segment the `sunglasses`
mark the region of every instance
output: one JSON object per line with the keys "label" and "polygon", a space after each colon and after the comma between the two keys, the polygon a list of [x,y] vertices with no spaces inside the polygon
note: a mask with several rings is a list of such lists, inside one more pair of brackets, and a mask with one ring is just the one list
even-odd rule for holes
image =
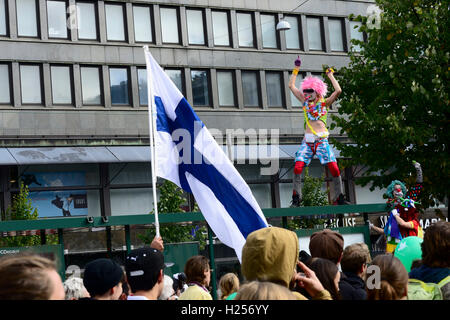
{"label": "sunglasses", "polygon": [[302,91],[304,92],[302,93],[307,93],[311,94],[315,92],[313,89],[306,89]]}

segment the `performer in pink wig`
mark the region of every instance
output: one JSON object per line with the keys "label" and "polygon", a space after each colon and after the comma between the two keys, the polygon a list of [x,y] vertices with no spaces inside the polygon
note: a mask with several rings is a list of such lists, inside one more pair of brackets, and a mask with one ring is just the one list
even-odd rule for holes
{"label": "performer in pink wig", "polygon": [[327,165],[333,177],[334,192],[335,197],[332,201],[342,205],[346,203],[344,195],[341,176],[334,153],[328,142],[328,137],[329,133],[326,127],[327,119],[328,109],[341,93],[342,91],[333,74],[335,70],[328,68],[326,73],[334,87],[334,92],[326,99],[327,90],[327,86],[323,81],[316,77],[312,76],[307,76],[301,84],[301,90],[295,87],[295,81],[300,68],[301,63],[300,58],[297,58],[289,83],[289,88],[298,100],[302,102],[303,106],[305,123],[305,133],[304,138],[300,147],[296,154],[294,173],[294,182],[292,200],[292,206],[297,207],[301,204],[301,174],[304,167],[309,165],[314,155],[317,155],[322,165]]}

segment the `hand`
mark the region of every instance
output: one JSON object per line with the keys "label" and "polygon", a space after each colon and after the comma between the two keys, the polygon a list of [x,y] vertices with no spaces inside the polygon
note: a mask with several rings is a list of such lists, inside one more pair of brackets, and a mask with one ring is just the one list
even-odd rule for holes
{"label": "hand", "polygon": [[296,273],[294,276],[294,280],[300,287],[305,288],[305,290],[312,296],[310,297],[314,297],[321,292],[325,290],[323,286],[320,281],[315,274],[315,272],[310,269],[303,263],[299,261],[298,260],[297,264],[304,272],[304,276],[300,273]]}
{"label": "hand", "polygon": [[162,252],[164,249],[163,239],[160,237],[155,237],[152,242],[150,246],[150,247],[158,250]]}
{"label": "hand", "polygon": [[371,230],[374,226],[373,223],[369,222],[369,227]]}
{"label": "hand", "polygon": [[413,162],[412,162],[415,168],[417,169],[421,167],[421,164],[413,160]]}
{"label": "hand", "polygon": [[296,67],[300,67],[301,65],[301,61],[299,55],[298,57],[294,62],[294,63]]}
{"label": "hand", "polygon": [[334,71],[335,72],[333,68],[329,68],[326,70],[326,74],[329,75],[333,75]]}
{"label": "hand", "polygon": [[390,212],[395,216],[393,217],[398,216],[399,216],[399,213],[397,209],[394,209]]}

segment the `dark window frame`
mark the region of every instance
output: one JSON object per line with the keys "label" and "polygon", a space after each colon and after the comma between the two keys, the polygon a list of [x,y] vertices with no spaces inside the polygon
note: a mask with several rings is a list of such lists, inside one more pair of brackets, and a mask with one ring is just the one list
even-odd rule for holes
{"label": "dark window frame", "polygon": [[[186,7],[186,28],[188,44],[189,46],[198,47],[203,47],[208,46],[208,42],[209,40],[207,36],[206,16],[206,12],[203,8],[193,7],[195,8],[190,7]],[[203,34],[204,44],[193,44],[189,42],[189,25],[187,15],[187,11],[190,11],[200,11],[202,14]]]}
{"label": "dark window frame", "polygon": [[264,46],[264,42],[262,36],[262,25],[261,18],[260,18],[261,38],[261,44],[263,49],[270,49],[274,50],[276,49],[280,49],[280,45],[281,43],[279,33],[276,29],[276,26],[279,21],[278,16],[275,14],[271,13],[261,12],[259,17],[263,16],[261,15],[272,16],[276,19],[274,19],[275,24],[274,27],[276,39],[276,47],[266,47]]}
{"label": "dark window frame", "polygon": [[[132,5],[133,25],[133,32],[134,38],[136,43],[150,43],[154,44],[156,35],[155,32],[155,27],[154,10],[153,5],[146,5],[142,3],[133,3]],[[152,41],[148,42],[149,41],[142,41],[136,40],[135,27],[136,27],[134,21],[134,8],[136,7],[140,7],[149,8],[150,12],[150,17],[151,33]]]}
{"label": "dark window frame", "polygon": [[[212,93],[211,88],[212,90],[211,81],[211,74],[210,69],[200,68],[195,68],[190,69],[191,82],[192,94],[192,106],[195,107],[211,107],[213,106],[212,97]],[[192,84],[193,80],[192,77],[192,73],[193,71],[197,71],[206,72],[207,78],[208,96],[208,100],[209,104],[207,105],[196,105],[194,102],[194,90]]]}
{"label": "dark window frame", "polygon": [[[254,12],[250,11],[236,11],[236,21],[238,30],[237,31],[237,35],[238,47],[241,48],[256,48],[256,25],[255,16]],[[238,21],[237,23],[238,18],[237,18],[239,14],[248,14],[251,16],[252,24],[253,46],[241,46],[239,43],[239,30]]]}
{"label": "dark window frame", "polygon": [[[49,39],[64,40],[70,40],[71,38],[71,32],[72,32],[70,28],[67,28],[67,19],[71,18],[70,17],[70,15],[68,12],[69,5],[70,5],[68,0],[47,0],[45,4],[46,4],[46,9],[47,29],[47,34]],[[67,35],[65,38],[59,37],[51,37],[49,34],[48,12],[48,3],[49,1],[60,2],[64,2],[65,4],[65,9],[66,23]]]}
{"label": "dark window frame", "polygon": [[[7,67],[8,78],[9,82],[8,85],[10,98],[8,103],[1,103],[0,101],[0,105],[13,105],[14,103],[13,89],[12,76],[13,76],[12,72],[12,68],[10,63],[6,62],[0,62],[0,65],[6,65]],[[20,69],[19,72],[20,74]]]}
{"label": "dark window frame", "polygon": [[305,51],[304,45],[303,42],[303,29],[301,21],[301,15],[296,15],[290,14],[292,15],[287,15],[284,17],[289,17],[294,18],[297,20],[298,32],[297,37],[298,35],[299,44],[299,48],[288,48],[287,41],[286,42],[286,50]]}
{"label": "dark window frame", "polygon": [[[77,28],[77,34],[78,40],[87,41],[98,42],[100,38],[99,33],[99,27],[100,29],[99,20],[99,16],[98,1],[77,1],[75,2],[76,6],[78,3],[86,3],[93,4],[94,6],[95,23],[96,27],[96,37],[95,39],[87,38],[81,38]],[[105,20],[106,18],[106,13],[105,15]],[[78,21],[77,19],[77,23],[78,25]],[[105,25],[105,29],[106,31],[106,27]]]}
{"label": "dark window frame", "polygon": [[[20,101],[22,106],[25,105],[41,106],[44,105],[45,97],[45,93],[44,86],[45,86],[44,82],[43,69],[43,65],[38,63],[20,63],[19,66],[19,74],[20,94]],[[22,86],[21,66],[38,66],[39,68],[40,87],[41,95],[41,101],[38,103],[23,103]]]}
{"label": "dark window frame", "polygon": [[[326,51],[325,36],[325,32],[324,28],[323,17],[321,16],[308,15],[305,19],[308,20],[308,18],[314,18],[319,20],[320,32],[320,37],[322,49],[311,49],[309,45],[309,34],[308,37],[308,47],[309,51],[318,52],[324,52]],[[308,27],[307,22],[306,21],[307,29]],[[308,29],[306,31],[307,31],[308,34]]]}
{"label": "dark window frame", "polygon": [[229,11],[227,10],[211,10],[211,18],[213,18],[213,13],[216,12],[221,12],[226,13],[227,17],[227,25],[228,31],[227,29],[228,39],[229,45],[216,45],[214,42],[214,29],[213,22],[211,26],[212,28],[212,32],[213,36],[212,40],[211,40],[214,47],[219,47],[226,48],[233,47],[233,40],[231,34],[231,15]]}
{"label": "dark window frame", "polygon": [[[126,3],[124,2],[105,2],[104,6],[105,12],[105,21],[106,41],[108,42],[115,43],[113,42],[120,43],[127,43],[129,42],[129,38],[128,31],[129,33],[128,26],[127,16],[126,7]],[[121,6],[122,10],[123,21],[124,27],[124,40],[109,40],[108,37],[107,19],[106,8],[108,6]]]}
{"label": "dark window frame", "polygon": [[181,22],[180,24],[181,20],[180,18],[181,16],[179,7],[175,6],[159,6],[160,13],[159,13],[161,17],[161,9],[175,9],[177,17],[177,26],[178,42],[165,42],[163,38],[162,31],[163,27],[162,23],[162,19],[160,19],[161,37],[161,41],[163,45],[168,44],[172,44],[180,45],[182,41]]}
{"label": "dark window frame", "polygon": [[19,34],[18,18],[17,1],[18,0],[15,0],[16,12],[17,35],[18,38],[33,39],[41,39],[41,28],[40,13],[40,9],[39,0],[35,0],[36,14],[36,21],[37,35],[35,36],[24,36]]}
{"label": "dark window frame", "polygon": [[[129,66],[108,66],[108,75],[110,79],[109,80],[109,87],[111,98],[111,106],[114,107],[128,107],[133,105],[131,82],[131,71]],[[111,75],[110,70],[113,69],[126,69],[127,71],[127,86],[128,100],[129,104],[113,104],[112,100],[111,87]]]}
{"label": "dark window frame", "polygon": [[[251,105],[245,105],[245,100],[244,98],[243,105],[244,103],[244,108],[261,108],[262,106],[262,92],[260,82],[261,84],[261,79],[260,75],[259,70],[242,70],[241,73],[241,80],[242,84],[244,83],[243,78],[243,74],[246,73],[252,73],[256,74],[257,91],[258,101],[258,105],[254,105],[250,106]],[[243,99],[244,97],[244,89],[243,91]]]}
{"label": "dark window frame", "polygon": [[[82,106],[105,106],[104,89],[103,78],[103,74],[102,70],[103,70],[102,66],[98,65],[80,65],[80,75],[81,95],[81,102]],[[100,97],[100,103],[98,104],[85,104],[83,100],[83,95],[82,74],[82,69],[84,68],[97,68],[99,72],[99,77]]]}
{"label": "dark window frame", "polygon": [[[67,64],[50,64],[50,81],[51,91],[52,105],[57,106],[74,106],[74,98],[75,94],[74,85],[74,78],[73,65]],[[53,98],[53,94],[52,75],[52,67],[68,67],[69,69],[70,82],[71,88],[70,93],[71,91],[71,103],[68,104],[54,103]]]}
{"label": "dark window frame", "polygon": [[9,1],[7,0],[4,1],[5,19],[5,33],[4,35],[0,35],[0,38],[4,37],[5,38],[9,38],[10,36],[9,15]]}
{"label": "dark window frame", "polygon": [[[267,106],[270,108],[283,108],[286,106],[286,102],[284,88],[286,87],[284,81],[283,72],[281,71],[266,71],[265,76],[265,80],[267,99]],[[281,105],[276,105],[278,106],[273,105],[269,105],[269,97],[267,87],[267,74],[278,74],[280,78],[280,87],[281,101]]]}
{"label": "dark window frame", "polygon": [[349,48],[347,48],[346,40],[345,27],[345,21],[343,18],[335,17],[332,17],[328,18],[328,29],[329,27],[329,21],[331,20],[335,21],[339,21],[341,26],[341,37],[343,45],[343,50],[333,50],[331,47],[331,36],[330,39],[330,51],[333,52],[348,52]]}
{"label": "dark window frame", "polygon": [[232,108],[236,107],[237,109],[238,105],[237,88],[236,74],[236,70],[224,69],[217,69],[216,72],[216,79],[217,87],[219,84],[217,78],[217,74],[220,72],[230,72],[232,75],[233,96],[233,104],[232,106],[228,105],[222,105],[221,106],[220,101],[219,90],[218,93],[218,97],[219,107],[227,108],[228,107]]}
{"label": "dark window frame", "polygon": [[181,76],[182,88],[181,93],[184,95],[182,96],[186,96],[186,87],[185,80],[186,82],[185,72],[184,68],[178,67],[164,67],[164,71],[169,70],[177,70],[181,72]]}

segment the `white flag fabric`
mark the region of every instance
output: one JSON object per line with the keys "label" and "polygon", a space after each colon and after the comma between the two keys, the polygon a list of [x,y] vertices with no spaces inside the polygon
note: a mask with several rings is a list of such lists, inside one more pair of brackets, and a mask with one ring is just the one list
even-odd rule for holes
{"label": "white flag fabric", "polygon": [[205,219],[216,235],[223,243],[235,250],[237,257],[241,262],[241,254],[247,235],[254,231],[268,226],[267,222],[249,187],[243,179],[179,90],[155,60],[149,51],[145,51],[147,66],[147,85],[151,86],[154,97],[156,111],[155,148],[156,175],[173,182],[187,192],[192,192]]}

